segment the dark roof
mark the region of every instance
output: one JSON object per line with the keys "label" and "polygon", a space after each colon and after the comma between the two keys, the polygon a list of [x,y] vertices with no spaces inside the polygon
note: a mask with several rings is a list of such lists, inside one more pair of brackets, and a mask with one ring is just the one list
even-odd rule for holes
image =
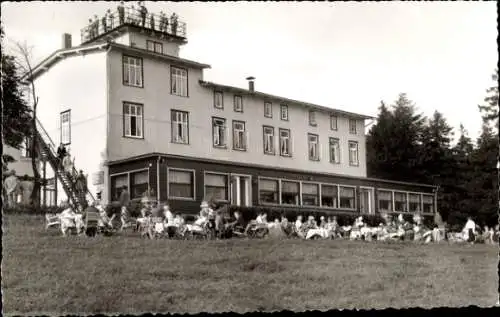
{"label": "dark roof", "polygon": [[[91,43],[67,49],[61,49],[57,50],[34,67],[32,71],[32,77],[35,78],[62,60],[68,57],[84,53],[86,54],[104,50],[110,47],[149,56],[174,62],[178,64],[201,69],[206,68],[210,68],[210,65],[200,63],[185,59],[170,55],[160,54],[140,48],[109,42],[93,42]],[[26,74],[21,78],[24,81],[29,80],[31,77]]]}
{"label": "dark roof", "polygon": [[109,44],[114,48],[121,49],[127,51],[145,55],[162,59],[174,62],[177,64],[184,65],[194,68],[202,69],[207,68],[211,68],[211,66],[207,64],[200,63],[186,59],[170,55],[157,53],[140,48],[128,46],[126,45],[114,43]]}
{"label": "dark roof", "polygon": [[362,114],[355,113],[337,109],[327,107],[306,102],[296,100],[279,96],[256,91],[251,91],[247,89],[242,89],[242,88],[224,85],[206,81],[201,81],[200,79],[200,84],[203,86],[222,90],[234,92],[245,95],[261,97],[265,99],[271,100],[275,100],[281,103],[292,104],[296,104],[304,107],[326,112],[338,114],[347,116],[352,118],[365,119],[374,119],[374,117]]}
{"label": "dark roof", "polygon": [[[65,49],[61,49],[57,50],[32,68],[32,77],[36,78],[40,74],[47,70],[58,62],[66,58],[67,57],[84,53],[90,53],[98,51],[103,50],[107,47],[108,43],[89,43],[91,44],[82,45],[77,47]],[[28,73],[27,73],[22,76],[21,80],[23,81],[30,80],[31,78]]]}

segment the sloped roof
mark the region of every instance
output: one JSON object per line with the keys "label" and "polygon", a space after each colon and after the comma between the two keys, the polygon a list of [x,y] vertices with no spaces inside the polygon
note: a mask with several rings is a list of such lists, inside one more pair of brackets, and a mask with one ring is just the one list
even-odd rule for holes
{"label": "sloped roof", "polygon": [[201,85],[206,87],[223,90],[224,91],[229,91],[241,94],[260,97],[270,100],[274,100],[286,104],[296,104],[308,108],[325,112],[338,114],[346,116],[351,118],[366,119],[374,119],[374,117],[362,114],[355,113],[333,108],[323,106],[306,102],[279,96],[261,92],[255,91],[251,91],[247,89],[219,84],[207,81],[200,81]]}

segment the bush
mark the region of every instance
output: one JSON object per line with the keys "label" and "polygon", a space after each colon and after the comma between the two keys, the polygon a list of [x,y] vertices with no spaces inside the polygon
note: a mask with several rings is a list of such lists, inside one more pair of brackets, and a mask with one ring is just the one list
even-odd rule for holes
{"label": "bush", "polygon": [[19,205],[15,207],[12,207],[2,208],[4,214],[20,214],[39,215],[43,215],[51,213],[58,213],[63,212],[64,208],[57,206],[40,206],[37,211],[33,206]]}

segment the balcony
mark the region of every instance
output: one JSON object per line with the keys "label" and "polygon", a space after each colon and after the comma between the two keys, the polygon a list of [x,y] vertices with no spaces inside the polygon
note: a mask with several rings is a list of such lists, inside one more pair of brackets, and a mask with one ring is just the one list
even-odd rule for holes
{"label": "balcony", "polygon": [[144,20],[138,8],[131,7],[124,7],[124,12],[123,17],[119,15],[118,9],[92,20],[85,28],[81,29],[81,44],[96,40],[106,34],[109,34],[123,26],[130,26],[135,27],[152,32],[160,36],[165,36],[186,42],[186,22],[179,21],[178,17],[172,18],[172,15],[163,15],[151,13],[147,13]]}

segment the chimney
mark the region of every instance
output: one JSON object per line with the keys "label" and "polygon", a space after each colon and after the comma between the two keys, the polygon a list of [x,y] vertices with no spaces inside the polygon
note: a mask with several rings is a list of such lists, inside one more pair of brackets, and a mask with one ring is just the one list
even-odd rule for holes
{"label": "chimney", "polygon": [[68,49],[72,47],[72,41],[71,34],[65,33],[62,36],[62,48],[64,49]]}
{"label": "chimney", "polygon": [[249,91],[253,92],[255,91],[254,87],[254,83],[255,77],[250,76],[250,77],[245,78],[248,80],[249,84]]}

